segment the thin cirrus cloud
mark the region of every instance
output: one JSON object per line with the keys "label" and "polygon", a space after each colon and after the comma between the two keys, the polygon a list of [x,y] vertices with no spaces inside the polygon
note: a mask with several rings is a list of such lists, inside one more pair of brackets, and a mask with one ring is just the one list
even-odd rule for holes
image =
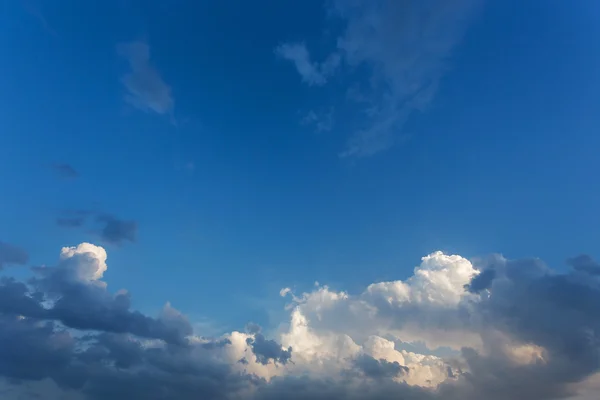
{"label": "thin cirrus cloud", "polygon": [[467,0],[424,2],[385,0],[378,1],[362,0],[351,1],[333,0],[331,14],[344,22],[345,27],[337,38],[335,47],[326,61],[320,64],[311,60],[310,53],[303,43],[282,44],[275,51],[283,57],[293,62],[303,81],[310,85],[325,85],[330,76],[340,69],[340,63],[349,68],[366,67],[367,75],[347,83],[347,93],[354,93],[348,99],[356,102],[364,118],[363,127],[350,133],[339,157],[368,157],[387,149],[402,139],[402,128],[412,112],[425,110],[434,100],[440,81],[444,75],[448,60],[461,40],[468,25],[481,0]]}
{"label": "thin cirrus cloud", "polygon": [[79,174],[77,170],[71,165],[66,163],[57,163],[52,165],[52,168],[59,177],[67,179],[71,179],[78,178]]}
{"label": "thin cirrus cloud", "polygon": [[[257,325],[250,323],[245,331],[233,331],[213,338],[197,336],[189,319],[167,301],[156,317],[131,309],[131,295],[125,290],[110,292],[104,278],[110,257],[104,248],[87,242],[75,246],[62,248],[55,266],[32,267],[33,278],[23,282],[6,276],[0,280],[0,374],[0,390],[18,396],[72,398],[85,400],[141,398],[191,400],[196,398],[255,400],[272,400],[281,398],[350,400],[377,399],[446,400],[514,399],[547,400],[561,398],[576,400],[593,399],[600,373],[597,343],[600,338],[600,314],[596,306],[600,300],[600,283],[594,269],[576,267],[596,263],[588,255],[569,260],[574,269],[560,274],[536,259],[510,260],[498,255],[474,263],[460,256],[435,252],[424,257],[408,279],[373,283],[361,293],[352,294],[320,286],[300,295],[285,289],[281,294],[289,297],[288,316],[268,338]],[[428,354],[419,354],[409,349],[412,342],[422,342]],[[472,281],[491,270],[477,285]],[[439,350],[442,346],[452,349],[444,354]]]}
{"label": "thin cirrus cloud", "polygon": [[172,113],[174,106],[174,100],[172,96],[171,87],[165,82],[156,68],[152,65],[150,55],[150,48],[147,43],[140,41],[122,43],[117,46],[117,53],[127,61],[129,65],[130,71],[123,76],[121,80],[126,90],[125,99],[127,103],[145,112],[153,112],[163,115]]}

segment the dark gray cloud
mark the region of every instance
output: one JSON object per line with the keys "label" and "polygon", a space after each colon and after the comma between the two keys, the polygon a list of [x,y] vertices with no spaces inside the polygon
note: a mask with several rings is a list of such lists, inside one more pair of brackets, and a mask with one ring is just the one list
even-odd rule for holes
{"label": "dark gray cloud", "polygon": [[94,232],[99,235],[103,242],[116,245],[121,245],[127,242],[133,243],[137,240],[138,230],[138,223],[134,220],[125,220],[108,213],[88,210],[70,210],[65,212],[55,220],[58,225],[65,228],[82,228],[88,226]]}
{"label": "dark gray cloud", "polygon": [[486,269],[478,275],[473,278],[467,287],[468,290],[474,293],[478,293],[490,287],[492,282],[495,277],[496,273],[494,269]]}
{"label": "dark gray cloud", "polygon": [[594,260],[591,256],[587,255],[580,255],[575,257],[567,259],[567,264],[576,270],[587,273],[591,275],[600,275],[600,263]]}
{"label": "dark gray cloud", "polygon": [[122,82],[127,91],[125,99],[128,103],[137,108],[146,112],[152,111],[158,114],[169,114],[173,112],[174,103],[170,86],[165,83],[160,74],[150,62],[150,49],[147,43],[138,41],[125,43],[117,45],[117,53],[128,61],[131,71],[122,77]]}
{"label": "dark gray cloud", "polygon": [[27,263],[29,258],[28,253],[23,249],[19,247],[0,241],[0,270],[7,265],[23,265]]}
{"label": "dark gray cloud", "polygon": [[367,377],[376,379],[389,378],[393,378],[408,372],[409,369],[405,366],[400,365],[398,362],[390,362],[384,359],[378,360],[368,355],[364,354],[357,357],[354,361],[355,367]]}
{"label": "dark gray cloud", "polygon": [[127,241],[132,242],[136,241],[138,229],[138,225],[136,221],[132,220],[123,220],[109,214],[101,214],[97,216],[96,221],[102,226],[99,231],[103,240],[109,243],[120,245]]}
{"label": "dark gray cloud", "polygon": [[253,338],[248,338],[247,343],[251,348],[256,357],[256,361],[266,366],[271,359],[276,363],[285,364],[290,361],[292,354],[292,347],[290,347],[285,351],[280,344],[273,340],[267,339],[260,333],[256,333]]}
{"label": "dark gray cloud", "polygon": [[99,331],[115,333],[127,333],[146,338],[161,339],[169,343],[186,344],[185,337],[192,333],[192,328],[186,318],[168,304],[164,308],[159,318],[152,318],[130,309],[130,295],[122,291],[114,295],[108,292],[105,285],[100,281],[93,280],[98,268],[97,260],[87,254],[76,254],[72,257],[62,260],[56,267],[34,268],[37,276],[31,279],[30,285],[5,277],[0,280],[0,312],[6,315],[19,316],[59,322],[67,327],[82,330]]}
{"label": "dark gray cloud", "polygon": [[79,173],[70,164],[62,163],[58,163],[53,165],[52,166],[53,170],[62,178],[73,179],[73,178],[77,178],[79,177]]}

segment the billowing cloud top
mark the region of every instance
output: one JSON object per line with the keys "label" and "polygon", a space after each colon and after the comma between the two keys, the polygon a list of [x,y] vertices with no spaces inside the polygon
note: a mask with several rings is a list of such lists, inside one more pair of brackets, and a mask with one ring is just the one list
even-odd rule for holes
{"label": "billowing cloud top", "polygon": [[289,299],[289,319],[268,335],[253,323],[244,331],[234,331],[215,338],[196,337],[188,318],[167,302],[155,319],[130,309],[130,294],[123,289],[111,294],[102,278],[107,269],[107,254],[104,248],[86,242],[62,249],[56,266],[32,268],[35,276],[25,283],[5,276],[0,283],[0,375],[4,378],[1,389],[10,397],[40,395],[44,398],[113,399],[386,399],[443,400],[591,398],[576,395],[593,389],[599,377],[600,287],[594,261],[586,255],[568,260],[574,270],[560,275],[538,260],[509,260],[496,255],[475,264],[460,256],[435,252],[424,257],[409,279],[369,284],[362,293],[352,294],[317,285],[313,291],[297,294],[287,288],[280,292]]}

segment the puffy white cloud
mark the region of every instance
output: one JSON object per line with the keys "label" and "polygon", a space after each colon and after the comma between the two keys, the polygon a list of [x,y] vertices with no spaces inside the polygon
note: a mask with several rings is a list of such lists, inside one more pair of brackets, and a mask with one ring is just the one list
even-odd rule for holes
{"label": "puffy white cloud", "polygon": [[103,247],[94,245],[89,243],[82,243],[75,247],[63,247],[60,254],[61,264],[65,269],[69,269],[77,279],[89,281],[101,279],[104,273],[107,269],[107,253]]}

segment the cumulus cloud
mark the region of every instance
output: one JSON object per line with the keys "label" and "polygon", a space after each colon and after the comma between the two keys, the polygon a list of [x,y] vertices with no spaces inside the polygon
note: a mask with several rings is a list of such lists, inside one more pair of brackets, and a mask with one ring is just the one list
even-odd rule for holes
{"label": "cumulus cloud", "polygon": [[[196,336],[188,318],[167,302],[155,319],[131,309],[129,292],[121,290],[111,294],[105,281],[108,256],[104,248],[88,243],[62,248],[56,266],[32,268],[35,276],[25,283],[5,276],[0,282],[0,373],[2,389],[14,396],[53,395],[57,398],[98,399],[194,399],[200,397],[215,399],[354,399],[471,400],[591,398],[600,372],[600,311],[600,284],[595,269],[578,267],[595,263],[590,257],[571,259],[572,271],[558,273],[536,259],[510,260],[497,255],[474,263],[460,256],[435,252],[424,257],[408,279],[372,283],[363,292],[354,294],[317,286],[308,293],[295,294],[287,288],[289,319],[268,337],[257,324],[248,324],[245,332],[234,331],[215,338]],[[419,342],[422,353],[413,351]]]}
{"label": "cumulus cloud", "polygon": [[147,43],[138,41],[122,43],[117,46],[117,53],[128,61],[131,71],[122,77],[122,82],[127,91],[125,99],[131,105],[143,111],[150,111],[160,114],[169,114],[173,112],[174,102],[171,91],[171,87],[165,83],[160,74],[150,62],[150,48]]}
{"label": "cumulus cloud", "polygon": [[[414,111],[422,111],[427,108],[434,98],[441,80],[445,74],[449,59],[462,38],[470,20],[481,0],[426,1],[400,0],[333,0],[331,14],[341,20],[344,25],[331,52],[337,61],[334,68],[326,69],[331,74],[337,70],[341,62],[352,71],[361,71],[344,75],[353,77],[346,85],[351,94],[350,99],[357,100],[364,116],[362,127],[351,133],[340,157],[367,157],[387,149],[403,137],[402,130],[406,121]],[[326,84],[326,76],[317,63],[311,61],[310,54],[305,45],[289,44],[278,47],[278,53],[284,53],[286,58],[294,62],[304,82],[313,85]]]}
{"label": "cumulus cloud", "polygon": [[27,252],[23,249],[19,247],[0,241],[0,269],[7,265],[22,265],[26,264],[29,258]]}

